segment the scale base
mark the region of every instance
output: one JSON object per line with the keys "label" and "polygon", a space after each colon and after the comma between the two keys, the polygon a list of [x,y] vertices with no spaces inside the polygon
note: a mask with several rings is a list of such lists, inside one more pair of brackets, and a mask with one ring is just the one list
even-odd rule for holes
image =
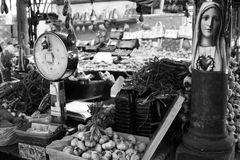
{"label": "scale base", "polygon": [[65,92],[64,81],[62,80],[60,81],[54,82],[50,82],[50,86],[51,104],[51,112],[52,122],[55,123],[61,123],[61,124],[65,123],[66,119],[66,109],[65,105],[66,103]]}

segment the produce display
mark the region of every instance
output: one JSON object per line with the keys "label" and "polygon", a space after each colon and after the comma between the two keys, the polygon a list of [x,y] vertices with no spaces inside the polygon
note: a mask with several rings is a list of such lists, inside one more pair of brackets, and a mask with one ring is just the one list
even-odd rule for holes
{"label": "produce display", "polygon": [[12,144],[17,143],[17,137],[15,133],[16,129],[17,129],[23,126],[27,123],[27,121],[24,117],[20,116],[20,117],[17,116],[12,114],[7,110],[3,108],[1,108],[0,111],[0,146],[7,146]]}
{"label": "produce display", "polygon": [[150,49],[155,48],[153,41],[154,40],[141,40],[140,43],[140,49],[143,50],[147,50],[145,51],[150,50],[152,50]]}
{"label": "produce display", "polygon": [[[120,58],[122,59],[116,63],[114,61],[110,61],[106,62],[107,61],[102,61],[100,62],[89,59],[81,59],[79,62],[79,69],[85,71],[97,71],[101,70],[116,71],[124,71],[122,72],[129,71],[136,72],[140,70],[143,66],[155,57],[162,59],[166,58],[178,61],[182,60],[185,61],[190,61],[190,53],[185,51],[186,50],[181,50],[177,52],[167,51],[157,50],[156,48],[152,47],[149,49],[141,48],[132,50],[130,56],[128,57],[125,56],[126,55],[131,51],[128,50],[121,50],[123,51],[117,50],[117,52],[124,56]],[[113,57],[113,59],[115,58],[117,57]],[[122,53],[125,52],[127,53]]]}
{"label": "produce display", "polygon": [[47,125],[46,124],[32,123],[30,128],[29,128],[25,131],[28,133],[43,134],[50,134],[54,132],[57,128],[57,126]]}
{"label": "produce display", "polygon": [[226,114],[227,119],[226,124],[227,124],[227,128],[229,132],[233,133],[233,134],[235,138],[235,142],[237,143],[238,149],[240,149],[240,89],[238,67],[239,69],[238,63],[233,59],[231,59],[229,64],[230,66],[228,82],[228,95],[227,112],[227,116]]}
{"label": "produce display", "polygon": [[49,91],[49,81],[45,80],[37,71],[33,70],[25,74],[24,78],[19,81],[13,83],[11,82],[5,82],[1,84],[0,89],[0,105],[4,108],[11,112],[14,115],[19,116],[23,113],[27,115],[31,115],[33,113],[37,110],[38,110],[39,105],[43,98]]}
{"label": "produce display", "polygon": [[90,11],[87,10],[84,12],[83,13],[77,12],[73,14],[73,22],[74,24],[78,24],[79,22],[90,21],[109,20],[114,19],[125,18],[129,18],[137,15],[135,8],[131,8],[127,7],[125,12],[124,15],[119,15],[119,14],[116,8],[112,9],[113,10],[104,9],[99,13],[98,13],[93,9]]}
{"label": "produce display", "polygon": [[184,12],[182,11],[186,10],[186,3],[189,3],[189,0],[165,0],[164,8],[162,9],[166,12],[177,13]]}
{"label": "produce display", "polygon": [[64,153],[71,154],[82,157],[83,159],[92,160],[140,160],[147,146],[148,145],[143,142],[139,141],[138,142],[135,136],[131,135],[129,135],[125,138],[124,138],[117,133],[113,131],[111,127],[110,127],[103,130],[97,134],[91,135],[93,128],[92,128],[88,131],[83,130],[79,130],[78,132],[70,142],[70,144],[64,147],[63,150]]}
{"label": "produce display", "polygon": [[1,109],[0,110],[0,128],[12,127],[15,126],[20,127],[26,123],[27,122],[26,119],[22,118],[24,117],[14,115],[10,112],[7,110],[3,108]]}
{"label": "produce display", "polygon": [[178,52],[176,51],[180,50],[180,40],[165,38],[167,39],[163,39],[162,44],[162,49],[166,51]]}
{"label": "produce display", "polygon": [[105,62],[106,61],[98,62],[91,60],[84,60],[79,62],[79,65],[82,70],[87,71],[100,71],[104,70],[113,71],[134,71],[138,70],[141,66],[140,64],[133,59],[125,59],[119,63],[115,64],[114,65],[113,61]]}
{"label": "produce display", "polygon": [[124,136],[116,132],[109,126],[113,125],[114,118],[113,117],[115,112],[115,108],[114,104],[108,104],[99,103],[88,106],[92,115],[91,119],[90,119],[86,125],[80,124],[78,126],[78,131],[74,134],[69,137],[71,137],[66,145],[62,147],[61,151],[64,153],[73,155],[81,157],[82,159],[91,160],[140,160],[147,146],[147,144],[143,141],[139,141],[134,135],[130,135]]}
{"label": "produce display", "polygon": [[182,85],[183,80],[186,76],[188,73],[188,67],[189,63],[185,62],[179,62],[168,59],[163,59],[153,58],[155,59],[149,62],[138,71],[133,77],[135,88],[138,92],[140,94],[144,93],[145,92],[149,89],[155,93],[162,94],[174,95],[175,94],[179,91],[183,89],[183,83]]}
{"label": "produce display", "polygon": [[113,53],[112,51],[112,55],[115,56],[130,56],[132,52],[132,50],[122,49],[116,49]]}

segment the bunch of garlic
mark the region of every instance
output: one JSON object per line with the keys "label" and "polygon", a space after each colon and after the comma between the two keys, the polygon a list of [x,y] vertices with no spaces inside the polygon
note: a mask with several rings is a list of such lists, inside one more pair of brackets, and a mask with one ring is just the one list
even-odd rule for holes
{"label": "bunch of garlic", "polygon": [[235,141],[237,144],[239,149],[240,147],[240,91],[239,76],[236,71],[238,70],[238,63],[233,59],[231,59],[229,65],[228,85],[227,95],[228,101],[227,105],[226,122],[226,123],[228,131],[232,133],[234,135]]}

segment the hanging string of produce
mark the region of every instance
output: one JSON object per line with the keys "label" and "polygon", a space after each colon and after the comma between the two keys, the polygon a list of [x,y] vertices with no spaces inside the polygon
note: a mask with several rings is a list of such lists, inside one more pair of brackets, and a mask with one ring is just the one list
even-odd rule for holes
{"label": "hanging string of produce", "polygon": [[32,4],[31,0],[28,0],[28,23],[29,27],[28,31],[29,37],[29,42],[30,48],[33,48],[34,44],[34,42],[37,38],[37,26],[39,23],[39,19],[38,17],[40,13],[39,9],[41,1],[41,0],[37,3],[36,0],[32,1],[34,2]]}
{"label": "hanging string of produce", "polygon": [[5,1],[6,0],[1,0],[1,6],[0,7],[2,15],[4,13],[8,14],[9,10],[7,5]]}
{"label": "hanging string of produce", "polygon": [[29,27],[28,31],[29,37],[29,42],[30,48],[33,48],[35,40],[37,39],[37,27],[39,23],[39,21],[41,17],[42,14],[43,16],[46,7],[47,1],[47,0],[44,3],[44,7],[42,13],[40,13],[40,5],[43,3],[42,0],[39,0],[38,2],[35,0],[33,0],[33,3],[32,0],[28,0],[28,23]]}
{"label": "hanging string of produce", "polygon": [[142,5],[138,4],[137,5],[136,9],[137,13],[140,13],[139,20],[141,22],[143,22],[144,18],[143,17],[143,12]]}
{"label": "hanging string of produce", "polygon": [[73,45],[76,41],[76,35],[75,30],[73,26],[73,20],[72,16],[71,1],[69,0],[65,0],[64,3],[63,10],[62,12],[63,16],[66,16],[65,23],[65,27],[67,28],[68,32],[68,39]]}

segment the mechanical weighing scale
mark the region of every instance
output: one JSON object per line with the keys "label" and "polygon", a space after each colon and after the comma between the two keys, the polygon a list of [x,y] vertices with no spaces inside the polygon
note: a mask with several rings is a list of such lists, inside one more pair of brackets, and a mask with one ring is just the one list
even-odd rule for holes
{"label": "mechanical weighing scale", "polygon": [[60,123],[64,123],[66,119],[66,111],[65,106],[66,102],[65,93],[64,83],[64,79],[72,75],[77,68],[78,60],[78,53],[77,49],[75,45],[75,41],[67,34],[60,32],[46,32],[39,36],[35,43],[34,48],[34,59],[38,72],[46,79],[50,81],[51,108],[51,114],[53,123],[54,122]]}

